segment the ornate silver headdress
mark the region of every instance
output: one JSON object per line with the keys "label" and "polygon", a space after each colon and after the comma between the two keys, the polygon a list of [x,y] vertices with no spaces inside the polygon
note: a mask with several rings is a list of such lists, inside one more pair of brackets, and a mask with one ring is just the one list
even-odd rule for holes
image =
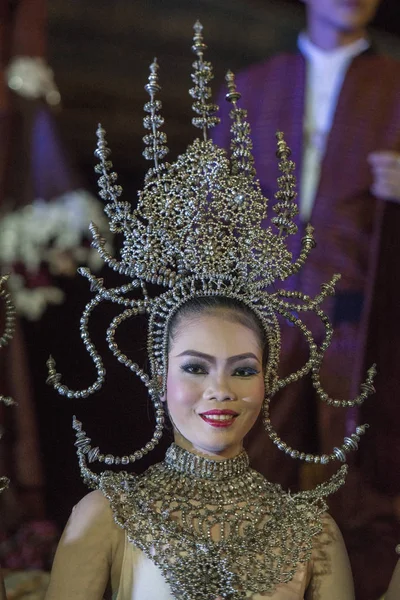
{"label": "ornate silver headdress", "polygon": [[[8,345],[13,335],[15,326],[15,309],[10,296],[6,289],[6,285],[9,275],[0,276],[0,298],[4,303],[5,307],[4,324],[3,332],[0,336],[0,349]],[[7,406],[15,404],[14,400],[8,396],[0,395],[0,402],[3,402]],[[0,492],[4,490],[8,486],[9,480],[5,476],[0,476]],[[2,433],[0,430],[0,438],[2,437]]]}
{"label": "ornate silver headdress", "polygon": [[[90,338],[87,327],[91,311],[105,300],[121,306],[122,312],[112,320],[107,331],[108,346],[115,357],[142,380],[153,400],[157,424],[152,439],[141,449],[122,457],[101,453],[99,447],[93,447],[80,422],[73,418],[80,465],[86,479],[96,478],[86,465],[95,461],[112,465],[133,463],[155,447],[162,435],[164,414],[160,396],[164,390],[167,366],[168,324],[180,307],[194,297],[219,296],[233,298],[249,307],[258,317],[263,325],[269,345],[269,356],[265,376],[267,395],[263,410],[265,427],[273,442],[291,457],[317,463],[327,463],[333,460],[345,462],[347,453],[355,448],[367,425],[361,426],[330,454],[321,456],[302,453],[285,444],[271,426],[269,411],[270,398],[280,389],[309,374],[319,399],[335,407],[348,407],[361,404],[373,390],[374,366],[369,370],[360,394],[353,400],[332,399],[322,388],[319,375],[321,362],[332,337],[332,328],[321,307],[323,300],[334,293],[336,274],[314,299],[297,291],[276,290],[275,285],[301,269],[314,245],[313,227],[307,226],[299,256],[293,258],[285,240],[298,230],[293,218],[297,213],[294,171],[289,149],[281,132],[277,134],[277,154],[281,173],[270,227],[264,228],[267,204],[254,171],[250,130],[245,111],[237,106],[240,96],[231,71],[226,77],[228,87],[227,100],[232,103],[231,157],[208,138],[208,131],[220,121],[215,115],[218,108],[211,100],[212,65],[204,59],[205,46],[200,23],[196,23],[192,49],[196,55],[192,73],[193,125],[201,130],[202,139],[196,139],[173,164],[164,161],[168,152],[161,113],[161,102],[155,97],[160,90],[157,60],[152,63],[146,89],[151,99],[145,105],[144,127],[149,131],[144,138],[144,157],[154,162],[147,175],[135,209],[121,198],[122,188],[117,184],[103,128],[99,125],[97,151],[100,194],[105,203],[111,231],[124,235],[120,261],[109,255],[96,226],[92,224],[93,245],[107,264],[115,271],[131,279],[130,283],[109,289],[85,267],[79,272],[88,279],[95,296],[86,306],[81,319],[81,337],[97,371],[97,380],[85,389],[76,392],[63,384],[52,357],[48,361],[48,382],[62,395],[72,398],[84,398],[100,389],[105,379],[105,371],[102,360]],[[125,321],[142,313],[148,314],[148,354],[151,370],[149,375],[120,350],[115,340],[116,329]],[[280,350],[279,314],[301,330],[309,345],[309,359],[298,371],[280,380],[277,374]],[[325,337],[320,345],[298,315],[311,310],[325,326]],[[157,293],[150,293],[151,284],[157,285]],[[141,294],[139,299],[131,297],[137,290]]]}

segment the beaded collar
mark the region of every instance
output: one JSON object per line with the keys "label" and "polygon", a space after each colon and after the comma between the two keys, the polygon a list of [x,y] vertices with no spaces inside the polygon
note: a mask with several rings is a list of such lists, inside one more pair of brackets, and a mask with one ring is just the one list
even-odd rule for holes
{"label": "beaded collar", "polygon": [[182,448],[176,444],[172,444],[167,450],[165,458],[165,463],[170,467],[181,473],[203,479],[211,479],[215,481],[227,479],[241,475],[249,470],[249,459],[247,454],[244,450],[234,458],[221,460],[214,460],[194,454]]}
{"label": "beaded collar", "polygon": [[178,600],[209,600],[220,596],[224,599],[237,600],[273,592],[277,586],[291,581],[298,570],[304,568],[310,560],[315,537],[322,531],[322,515],[327,507],[325,498],[344,482],[345,466],[331,480],[312,491],[292,495],[283,491],[279,485],[272,484],[249,466],[248,455],[244,451],[232,459],[217,461],[196,455],[174,444],[168,450],[164,461],[151,467],[141,476],[106,472],[101,476],[99,488],[109,500],[116,523],[124,529],[130,542],[139,549],[160,569],[173,597]]}

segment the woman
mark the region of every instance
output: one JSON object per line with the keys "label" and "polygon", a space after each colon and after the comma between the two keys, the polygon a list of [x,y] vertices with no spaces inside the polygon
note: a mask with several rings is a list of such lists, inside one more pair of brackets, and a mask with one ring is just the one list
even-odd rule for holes
{"label": "woman", "polygon": [[[250,310],[225,298],[203,299],[183,307],[171,324],[166,394],[164,398],[173,426],[177,455],[190,463],[199,456],[198,465],[215,466],[217,474],[243,456],[243,439],[259,417],[265,394],[264,373],[266,342],[262,327]],[[171,594],[160,572],[141,551],[129,542],[127,532],[115,523],[109,501],[98,490],[83,499],[74,510],[58,548],[47,598],[61,600],[69,598],[101,600],[107,588],[116,595],[117,600],[171,599]],[[250,598],[298,599],[302,598],[341,599],[353,598],[352,580],[346,552],[340,533],[332,519],[323,515],[323,529],[316,537],[311,560],[300,563],[292,579],[287,583],[279,584],[271,594],[253,594]],[[249,479],[261,486],[268,502],[276,502],[275,495],[284,503],[288,497],[254,472],[247,471]],[[222,507],[212,507],[213,525],[208,528],[214,544],[221,543]],[[242,498],[228,508],[239,519],[248,520],[251,507]],[[183,512],[178,508],[172,518],[182,527]],[[169,456],[168,463],[171,469],[179,467]],[[117,507],[118,501],[114,496],[111,505]],[[242,475],[238,483],[246,480]],[[203,482],[199,476],[198,486]]]}
{"label": "woman", "polygon": [[[337,459],[344,461],[349,450],[355,449],[365,427],[360,427],[328,456],[306,455],[282,442],[269,420],[269,399],[281,388],[309,373],[320,398],[337,406],[349,406],[362,402],[371,391],[372,371],[356,401],[330,400],[319,382],[319,369],[332,332],[319,305],[333,290],[334,280],[312,299],[298,292],[267,291],[275,282],[299,271],[313,245],[312,230],[308,228],[299,257],[293,262],[284,240],[294,229],[294,167],[281,134],[277,135],[280,176],[274,229],[262,227],[266,204],[254,175],[245,112],[235,106],[239,97],[232,74],[228,74],[228,99],[233,103],[232,160],[208,139],[207,131],[216,121],[214,105],[210,101],[211,65],[203,60],[204,46],[200,24],[196,23],[193,50],[197,56],[193,73],[194,125],[202,129],[203,139],[197,139],[173,165],[162,162],[166,153],[165,136],[159,129],[164,121],[159,113],[157,65],[154,61],[146,89],[149,94],[145,156],[153,161],[135,211],[121,200],[102,127],[98,131],[99,182],[112,229],[125,235],[121,262],[109,256],[96,227],[92,226],[93,244],[105,261],[116,271],[129,277],[131,282],[110,290],[86,268],[81,270],[96,295],[86,307],[81,320],[81,336],[97,371],[97,380],[85,390],[73,391],[63,384],[50,357],[48,383],[68,398],[84,398],[100,389],[106,372],[87,329],[90,313],[104,300],[120,305],[123,311],[112,320],[107,332],[108,346],[117,359],[139,377],[147,388],[155,408],[155,431],[151,440],[142,449],[121,457],[102,453],[89,439],[78,420],[73,421],[82,476],[96,491],[84,498],[74,510],[57,550],[47,600],[78,598],[100,600],[104,595],[119,600],[211,600],[221,598],[233,600],[271,598],[278,600],[322,599],[349,600],[354,597],[348,560],[338,528],[326,514],[325,497],[343,484],[343,468],[327,483],[312,491],[291,495],[250,469],[242,440],[261,416],[268,434],[277,446],[293,458],[325,464]],[[277,374],[280,351],[280,315],[301,329],[310,346],[310,359],[298,371],[281,380]],[[129,318],[145,313],[149,319],[147,348],[151,375],[120,351],[115,338],[118,327]],[[170,417],[175,439],[164,460],[140,476],[105,471],[97,476],[87,465],[93,462],[127,466],[152,450],[162,436],[165,411]],[[326,328],[325,341],[319,346],[297,313],[313,310]]]}

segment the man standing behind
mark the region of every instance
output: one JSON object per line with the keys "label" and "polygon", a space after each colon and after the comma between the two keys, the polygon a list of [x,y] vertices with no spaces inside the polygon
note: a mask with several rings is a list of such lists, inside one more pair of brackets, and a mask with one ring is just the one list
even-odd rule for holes
{"label": "man standing behind", "polygon": [[[378,8],[380,0],[304,0],[307,12],[307,30],[298,36],[298,53],[278,55],[261,64],[250,67],[237,78],[238,91],[242,93],[241,107],[246,108],[253,133],[253,152],[263,191],[268,198],[273,199],[277,169],[274,159],[275,131],[282,130],[291,149],[299,185],[299,231],[292,241],[294,255],[298,254],[305,224],[310,221],[318,233],[317,243],[296,287],[311,295],[318,294],[321,283],[329,280],[335,272],[342,274],[336,293],[328,308],[336,331],[320,376],[331,398],[348,399],[357,395],[367,367],[377,362],[376,396],[360,409],[339,410],[315,401],[310,381],[299,382],[282,391],[272,407],[272,420],[283,439],[302,451],[330,452],[360,423],[372,423],[344,487],[333,500],[331,509],[343,532],[353,566],[358,600],[376,600],[386,589],[396,561],[395,547],[400,537],[398,500],[400,493],[400,440],[398,390],[400,386],[400,268],[398,262],[400,255],[400,63],[378,53],[368,39],[366,28]],[[299,471],[294,472],[291,463],[255,432],[249,443],[249,452],[255,467],[270,478],[292,488],[298,483]],[[306,347],[297,329],[284,324],[287,343],[283,350],[284,374],[307,361]],[[214,137],[217,143],[229,147],[229,103],[219,102],[225,113]],[[318,324],[310,322],[318,340]],[[298,427],[293,435],[294,419]]]}

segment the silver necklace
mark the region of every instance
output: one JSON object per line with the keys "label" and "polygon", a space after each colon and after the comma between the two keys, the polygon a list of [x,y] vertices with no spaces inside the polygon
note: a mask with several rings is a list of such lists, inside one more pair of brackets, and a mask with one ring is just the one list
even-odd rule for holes
{"label": "silver necklace", "polygon": [[292,580],[297,569],[310,560],[314,538],[322,529],[321,515],[326,509],[325,497],[337,489],[344,481],[343,469],[327,483],[312,491],[291,495],[250,468],[247,454],[243,452],[235,458],[217,461],[198,456],[174,444],[168,449],[164,461],[150,468],[142,476],[104,473],[99,487],[110,501],[116,523],[125,529],[130,542],[145,553],[160,569],[176,600],[214,600],[218,595],[230,600],[241,600],[254,594],[272,592],[278,584],[287,583]]}

